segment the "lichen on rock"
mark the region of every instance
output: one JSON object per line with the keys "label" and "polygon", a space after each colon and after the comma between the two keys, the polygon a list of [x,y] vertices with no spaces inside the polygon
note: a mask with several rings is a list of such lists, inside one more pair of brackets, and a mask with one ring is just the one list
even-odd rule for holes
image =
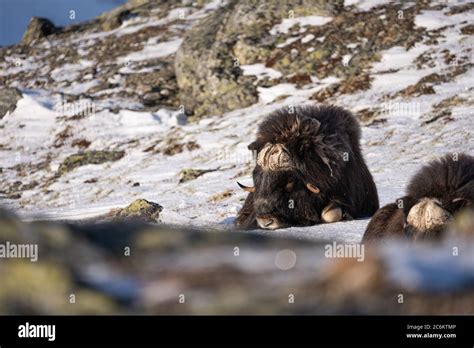
{"label": "lichen on rock", "polygon": [[211,172],[215,170],[211,170],[207,169],[208,170],[198,169],[187,168],[182,170],[181,170],[179,174],[179,183],[182,183],[193,180],[209,172]]}
{"label": "lichen on rock", "polygon": [[116,161],[120,159],[125,155],[125,151],[88,151],[80,153],[68,156],[59,166],[58,173],[60,176],[78,167],[89,164],[101,164],[107,162]]}
{"label": "lichen on rock", "polygon": [[159,222],[159,215],[163,209],[163,207],[156,203],[148,201],[144,199],[137,199],[126,207],[120,210],[116,213],[115,217],[119,219],[125,219],[140,220],[154,223]]}
{"label": "lichen on rock", "polygon": [[267,60],[275,45],[275,39],[270,35],[269,30],[288,16],[289,11],[293,11],[294,15],[303,16],[314,14],[328,14],[337,7],[329,2],[314,0],[307,0],[300,4],[291,4],[286,1],[265,0],[257,3],[251,0],[234,0],[198,22],[187,34],[182,44],[176,54],[175,65],[177,82],[180,89],[180,98],[187,111],[197,117],[210,116],[245,107],[257,102],[258,98],[257,87],[254,83],[256,77],[244,76],[240,64],[252,64]]}

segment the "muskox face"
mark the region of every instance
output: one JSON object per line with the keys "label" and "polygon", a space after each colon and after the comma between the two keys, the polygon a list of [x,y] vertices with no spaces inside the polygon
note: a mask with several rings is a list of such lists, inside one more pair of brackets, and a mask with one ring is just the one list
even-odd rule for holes
{"label": "muskox face", "polygon": [[257,165],[253,172],[254,187],[245,187],[239,183],[240,187],[254,195],[253,204],[258,226],[264,229],[275,229],[287,226],[304,225],[310,225],[320,221],[318,210],[320,206],[320,188],[314,183],[309,182],[298,169],[284,145],[267,143],[260,151],[257,158]]}

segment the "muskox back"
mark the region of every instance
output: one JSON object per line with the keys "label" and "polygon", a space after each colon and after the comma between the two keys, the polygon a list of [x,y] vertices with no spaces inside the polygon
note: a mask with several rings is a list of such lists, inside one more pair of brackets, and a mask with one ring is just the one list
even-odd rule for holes
{"label": "muskox back", "polygon": [[378,210],[370,222],[365,232],[362,243],[377,241],[387,237],[400,237],[413,239],[438,237],[444,230],[446,225],[455,213],[474,204],[474,157],[466,154],[458,155],[446,155],[440,159],[429,163],[418,171],[410,181],[406,191],[407,195],[396,202],[389,204]]}
{"label": "muskox back", "polygon": [[[257,152],[257,163],[253,172],[253,177],[256,191],[249,194],[243,208],[239,213],[236,223],[241,227],[255,227],[255,217],[260,214],[265,214],[265,210],[275,210],[288,220],[292,220],[289,225],[299,224],[307,225],[321,222],[321,213],[323,208],[333,203],[341,206],[348,217],[357,218],[370,216],[378,209],[379,203],[375,184],[363,158],[360,147],[360,128],[358,122],[351,113],[341,108],[328,106],[305,106],[292,109],[280,109],[267,116],[259,125],[256,140],[249,145],[249,149]],[[274,182],[280,182],[284,184],[287,177],[297,177],[302,183],[313,182],[318,186],[318,194],[309,194],[304,190],[288,194],[284,192],[277,194]],[[287,201],[297,196],[299,205],[291,211],[286,208]],[[261,202],[265,200],[267,207],[261,207],[253,201]],[[274,160],[265,166],[266,157]],[[280,167],[279,171],[272,167]]]}

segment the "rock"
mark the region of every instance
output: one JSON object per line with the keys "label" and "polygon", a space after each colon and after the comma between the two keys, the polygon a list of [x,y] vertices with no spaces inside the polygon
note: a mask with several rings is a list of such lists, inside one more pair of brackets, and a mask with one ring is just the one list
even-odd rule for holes
{"label": "rock", "polygon": [[137,199],[129,205],[121,210],[116,214],[116,218],[121,219],[126,219],[139,220],[153,223],[160,222],[159,215],[163,208],[162,206],[156,203],[148,201],[144,199]]}
{"label": "rock", "polygon": [[107,162],[120,160],[126,153],[123,151],[88,151],[68,156],[59,167],[58,172],[59,175],[62,175],[78,167],[89,164],[101,164]]}
{"label": "rock", "polygon": [[183,183],[188,181],[193,180],[205,174],[216,170],[209,170],[196,169],[188,168],[180,171],[179,176],[179,183]]}
{"label": "rock", "polygon": [[472,24],[466,26],[462,28],[461,29],[461,33],[467,35],[474,35],[474,25]]}
{"label": "rock", "polygon": [[197,117],[214,115],[245,107],[257,102],[258,96],[254,77],[244,76],[240,64],[251,64],[265,60],[270,54],[274,44],[274,40],[269,33],[269,28],[287,18],[290,9],[297,16],[301,16],[313,14],[327,14],[336,7],[329,2],[314,0],[305,1],[304,5],[285,2],[275,2],[271,0],[260,1],[257,7],[253,0],[233,0],[227,5],[217,10],[197,23],[187,34],[176,55],[175,66],[177,82],[180,89],[180,99],[186,110],[192,113]]}
{"label": "rock", "polygon": [[101,25],[102,30],[107,31],[109,31],[119,27],[123,22],[130,14],[130,10],[120,8],[118,9],[110,12],[105,15],[102,19],[103,19]]}
{"label": "rock", "polygon": [[1,119],[8,113],[10,113],[14,111],[16,107],[18,100],[22,98],[22,94],[21,93],[18,89],[14,88],[2,88],[4,89],[0,89],[0,119]]}
{"label": "rock", "polygon": [[[8,243],[38,245],[38,262],[31,262],[28,258],[0,259],[0,315],[141,314],[372,314],[469,314],[474,307],[474,280],[470,272],[473,239],[460,234],[452,242],[460,251],[456,257],[446,257],[446,245],[412,244],[393,241],[390,246],[361,250],[362,261],[348,253],[358,246],[338,244],[348,250],[340,255],[335,249],[328,255],[328,247],[336,247],[335,243],[307,241],[232,231],[160,224],[151,225],[134,221],[136,217],[156,220],[161,209],[158,204],[139,199],[120,211],[119,215],[133,220],[98,223],[72,223],[40,221],[24,222],[0,208],[0,246]],[[287,268],[281,261],[282,252],[293,254],[296,259]],[[397,300],[399,295],[409,293],[409,305],[402,307]],[[186,303],[178,303],[176,294],[186,294]],[[69,294],[75,294],[77,302],[72,306],[69,301]],[[466,216],[471,222],[462,226],[472,226],[472,211]],[[236,258],[235,246],[244,254]],[[295,302],[289,305],[289,294],[294,295]]]}
{"label": "rock", "polygon": [[25,45],[29,45],[41,39],[58,31],[58,28],[49,20],[45,18],[36,17],[32,17],[30,21],[27,29],[22,38],[21,43]]}
{"label": "rock", "polygon": [[186,112],[191,113],[198,117],[217,114],[251,105],[257,102],[258,98],[256,87],[252,85],[252,78],[244,77],[242,71],[234,62],[231,55],[229,55],[230,45],[225,42],[225,38],[218,40],[219,32],[224,30],[223,25],[226,21],[230,12],[225,8],[221,8],[202,20],[193,28],[189,31],[176,54],[175,63],[177,82],[180,89],[180,101],[185,107]]}

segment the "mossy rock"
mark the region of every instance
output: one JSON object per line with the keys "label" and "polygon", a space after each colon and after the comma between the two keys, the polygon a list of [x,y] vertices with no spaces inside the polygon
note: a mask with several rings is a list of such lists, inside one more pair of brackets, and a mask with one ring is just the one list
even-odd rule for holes
{"label": "mossy rock", "polygon": [[67,157],[59,167],[58,172],[59,175],[62,175],[78,167],[89,164],[103,164],[101,163],[116,161],[120,159],[125,155],[125,151],[88,151],[81,153],[75,154]]}
{"label": "mossy rock", "polygon": [[180,89],[179,97],[187,112],[193,114],[196,118],[215,115],[249,106],[258,101],[258,92],[255,84],[256,78],[251,76],[244,76],[240,65],[260,63],[268,59],[275,47],[275,38],[270,35],[269,30],[274,25],[279,23],[288,16],[290,10],[297,16],[317,15],[336,13],[341,6],[331,2],[322,0],[308,0],[301,4],[295,4],[284,1],[265,0],[258,2],[251,0],[233,0],[200,21],[188,32],[176,54],[175,61],[175,68],[177,83]]}
{"label": "mossy rock", "polygon": [[207,169],[208,170],[198,169],[187,168],[182,170],[181,170],[179,174],[179,183],[182,183],[193,180],[209,172],[211,172],[215,170],[211,170]]}
{"label": "mossy rock", "polygon": [[144,199],[137,199],[129,205],[121,210],[116,214],[116,218],[121,219],[127,219],[138,220],[155,223],[160,222],[159,215],[163,208],[162,206],[156,203],[148,201]]}

